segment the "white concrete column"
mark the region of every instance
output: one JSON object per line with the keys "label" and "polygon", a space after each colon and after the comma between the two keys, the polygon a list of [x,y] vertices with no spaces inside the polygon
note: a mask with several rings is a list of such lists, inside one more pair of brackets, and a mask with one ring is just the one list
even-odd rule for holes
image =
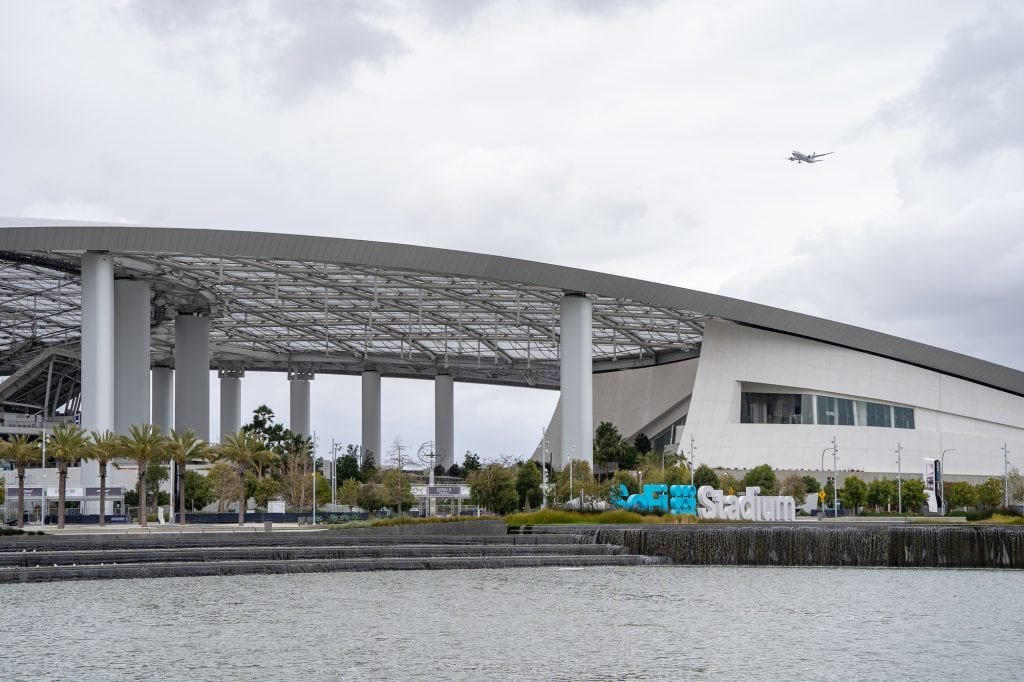
{"label": "white concrete column", "polygon": [[222,370],[217,373],[220,380],[220,442],[224,442],[226,436],[237,433],[241,428],[242,424],[241,417],[241,381],[244,376],[244,371],[236,370]]}
{"label": "white concrete column", "polygon": [[290,371],[288,375],[290,390],[290,429],[295,433],[307,437],[311,436],[310,421],[310,382],[314,377],[313,373],[294,372]]}
{"label": "white concrete column", "polygon": [[[81,258],[82,306],[81,337],[81,425],[87,430],[113,430],[115,426],[114,376],[115,372],[115,318],[113,261],[109,253],[87,252]],[[81,463],[81,485],[86,486],[97,486],[99,482],[99,469],[95,461],[88,460]]]}
{"label": "white concrete column", "polygon": [[438,374],[435,378],[435,461],[447,469],[455,462],[454,441],[454,396],[453,379],[450,374]]}
{"label": "white concrete column", "polygon": [[209,319],[201,315],[182,314],[176,317],[175,326],[175,430],[193,429],[197,437],[205,441],[209,441]]}
{"label": "white concrete column", "polygon": [[381,438],[381,377],[379,372],[374,370],[367,370],[362,372],[362,453],[372,452],[378,471],[382,465]]}
{"label": "white concrete column", "polygon": [[571,453],[573,459],[586,461],[593,466],[592,446],[593,442],[592,344],[592,308],[590,300],[581,294],[565,294],[561,300],[560,341],[561,413],[561,443],[558,455],[562,466],[567,465]]}
{"label": "white concrete column", "polygon": [[151,376],[152,388],[152,402],[151,423],[159,427],[164,434],[169,434],[174,425],[174,372],[173,368],[157,366],[152,368]]}
{"label": "white concrete column", "polygon": [[141,425],[150,421],[150,285],[146,282],[130,280],[115,280],[114,285],[115,317],[115,342],[116,364],[114,380],[115,410],[115,430],[121,434],[128,434],[130,425]]}

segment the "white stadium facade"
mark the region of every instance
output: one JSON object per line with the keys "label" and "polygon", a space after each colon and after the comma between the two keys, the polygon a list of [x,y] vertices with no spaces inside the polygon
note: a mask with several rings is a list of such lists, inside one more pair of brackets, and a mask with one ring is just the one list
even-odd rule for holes
{"label": "white stadium facade", "polygon": [[[778,469],[819,470],[836,442],[841,470],[887,473],[897,470],[897,449],[906,473],[921,472],[923,459],[956,450],[944,465],[951,476],[1002,475],[1005,452],[1024,453],[1024,371],[862,328],[713,294],[584,270],[483,254],[345,239],[236,231],[164,228],[11,218],[0,220],[0,378],[0,433],[37,433],[57,422],[78,419],[85,428],[125,431],[130,424],[150,421],[164,428],[192,428],[211,441],[241,426],[240,389],[246,371],[280,371],[290,383],[292,429],[309,435],[309,382],[319,374],[362,375],[362,446],[380,456],[380,381],[391,376],[435,381],[435,441],[446,466],[454,461],[454,384],[470,382],[560,390],[558,408],[534,457],[549,456],[557,469],[571,457],[591,461],[594,425],[610,420],[628,439],[645,432],[655,445],[720,468],[744,468],[766,463]],[[221,434],[209,434],[210,371],[220,376]],[[87,461],[80,472],[80,486],[96,485],[98,470]]]}

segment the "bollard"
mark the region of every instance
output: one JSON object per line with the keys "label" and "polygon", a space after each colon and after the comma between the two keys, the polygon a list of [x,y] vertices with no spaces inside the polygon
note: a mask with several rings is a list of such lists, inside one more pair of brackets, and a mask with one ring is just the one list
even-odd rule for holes
{"label": "bollard", "polygon": [[267,520],[265,521],[264,522],[264,531],[268,533],[272,531],[272,521],[268,520]]}

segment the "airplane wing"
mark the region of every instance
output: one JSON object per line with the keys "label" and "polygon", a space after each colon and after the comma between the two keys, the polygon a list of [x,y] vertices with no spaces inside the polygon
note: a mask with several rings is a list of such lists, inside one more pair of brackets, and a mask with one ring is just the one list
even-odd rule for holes
{"label": "airplane wing", "polygon": [[833,152],[828,152],[826,153],[818,153],[812,154],[812,157],[815,158],[821,157],[827,155],[835,153]]}

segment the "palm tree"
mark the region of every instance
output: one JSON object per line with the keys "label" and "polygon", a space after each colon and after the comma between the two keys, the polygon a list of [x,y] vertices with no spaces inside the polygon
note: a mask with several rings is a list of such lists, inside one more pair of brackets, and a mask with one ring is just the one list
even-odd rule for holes
{"label": "palm tree", "polygon": [[129,426],[129,436],[119,436],[118,441],[120,454],[134,461],[138,468],[137,490],[139,507],[138,516],[138,524],[143,527],[147,526],[148,507],[146,495],[146,479],[149,463],[163,459],[164,451],[166,447],[166,437],[162,435],[159,427],[151,424]]}
{"label": "palm tree", "polygon": [[[179,519],[181,524],[186,524],[185,485],[185,478],[186,468],[188,460],[203,459],[208,456],[209,448],[208,444],[197,438],[195,432],[191,429],[187,429],[183,432],[172,430],[167,443],[167,451],[170,458],[176,465],[176,488],[178,492]],[[176,500],[171,500],[173,505]]]}
{"label": "palm tree", "polygon": [[39,461],[41,455],[40,442],[36,440],[30,440],[26,434],[9,436],[7,441],[0,439],[0,456],[12,462],[17,470],[18,480],[18,527],[22,528],[24,524],[24,491],[25,473],[27,465],[32,462]]}
{"label": "palm tree", "polygon": [[84,457],[88,447],[88,442],[85,431],[79,426],[74,424],[59,424],[54,426],[48,438],[50,453],[57,464],[59,476],[58,501],[58,528],[65,528],[65,504],[68,467]]}
{"label": "palm tree", "polygon": [[245,500],[245,473],[256,466],[256,462],[263,459],[268,451],[261,440],[256,436],[244,430],[235,433],[225,436],[215,450],[217,459],[229,461],[235,466],[239,481],[239,526],[244,525]]}
{"label": "palm tree", "polygon": [[91,442],[87,451],[86,458],[96,461],[99,466],[100,499],[99,526],[105,526],[105,511],[107,468],[109,463],[117,456],[119,449],[119,438],[116,433],[108,430],[101,432],[91,431]]}

